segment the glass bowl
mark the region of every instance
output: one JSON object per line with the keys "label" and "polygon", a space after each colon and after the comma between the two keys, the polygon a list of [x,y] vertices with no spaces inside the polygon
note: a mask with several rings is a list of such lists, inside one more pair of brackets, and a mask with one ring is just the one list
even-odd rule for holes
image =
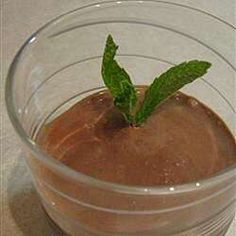
{"label": "glass bowl", "polygon": [[205,77],[186,87],[183,91],[194,96],[207,105],[220,115],[235,136],[236,105],[235,92],[235,27],[205,12],[189,7],[164,1],[129,1],[108,1],[80,8],[63,15],[50,22],[30,37],[18,52],[11,66],[6,83],[6,99],[9,116],[25,148],[26,159],[43,206],[50,219],[64,232],[71,235],[123,235],[158,236],[171,235],[180,236],[189,235],[203,236],[224,235],[234,217],[236,194],[236,169],[235,165],[212,177],[198,182],[175,186],[160,187],[156,186],[126,186],[102,181],[72,170],[43,151],[37,143],[37,136],[42,126],[56,117],[84,97],[103,88],[100,70],[105,39],[110,32],[120,46],[118,57],[119,62],[127,68],[136,84],[149,84],[156,75],[164,71],[172,65],[191,59],[202,59],[210,61],[213,65],[211,70]]}

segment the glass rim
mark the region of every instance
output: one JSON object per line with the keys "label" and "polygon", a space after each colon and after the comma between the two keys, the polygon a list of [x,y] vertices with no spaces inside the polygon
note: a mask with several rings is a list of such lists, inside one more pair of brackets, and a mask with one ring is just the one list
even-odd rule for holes
{"label": "glass rim", "polygon": [[101,180],[87,175],[74,170],[52,157],[39,147],[27,134],[18,118],[13,99],[13,87],[16,69],[21,56],[23,52],[34,38],[38,36],[44,30],[59,20],[63,19],[69,15],[78,12],[89,9],[97,9],[98,3],[100,7],[112,4],[122,3],[129,4],[127,3],[148,4],[155,4],[159,3],[164,4],[171,5],[175,7],[184,8],[198,12],[209,16],[215,20],[217,20],[231,28],[232,30],[236,30],[236,27],[220,18],[200,9],[176,3],[166,1],[150,0],[143,1],[135,0],[118,1],[116,0],[102,1],[102,3],[98,2],[80,7],[65,13],[53,19],[47,23],[30,36],[21,47],[14,58],[10,66],[6,80],[5,91],[5,96],[7,111],[12,124],[16,132],[25,145],[33,152],[34,157],[43,162],[63,175],[89,185],[95,187],[126,194],[143,195],[156,195],[175,194],[194,191],[216,184],[235,175],[236,169],[236,165],[224,170],[213,176],[194,182],[170,186],[136,186],[124,185]]}

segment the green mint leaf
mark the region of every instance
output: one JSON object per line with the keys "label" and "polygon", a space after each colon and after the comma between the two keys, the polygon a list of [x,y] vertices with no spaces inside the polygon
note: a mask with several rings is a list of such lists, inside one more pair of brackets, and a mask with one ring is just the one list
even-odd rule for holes
{"label": "green mint leaf", "polygon": [[117,108],[123,113],[126,119],[129,123],[133,123],[133,115],[132,113],[137,101],[137,93],[135,88],[131,81],[131,80],[127,72],[122,68],[118,64],[116,60],[114,60],[118,47],[113,40],[112,36],[110,34],[107,38],[106,45],[103,57],[102,68],[102,74],[103,80],[106,86],[109,90],[114,99],[114,103]]}
{"label": "green mint leaf", "polygon": [[145,94],[144,100],[140,108],[137,112],[135,118],[135,125],[141,125],[148,118],[155,109],[155,107],[177,91],[185,85],[192,82],[198,78],[204,75],[207,71],[207,69],[211,66],[210,62],[193,60],[194,61],[185,62],[171,68],[166,72],[161,75],[155,79],[153,83],[150,85]]}

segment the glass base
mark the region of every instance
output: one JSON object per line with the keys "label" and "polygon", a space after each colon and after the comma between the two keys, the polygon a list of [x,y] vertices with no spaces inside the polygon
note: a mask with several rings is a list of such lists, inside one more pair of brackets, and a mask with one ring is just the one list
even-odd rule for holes
{"label": "glass base", "polygon": [[[221,222],[217,221],[216,219],[212,219],[197,226],[184,232],[180,232],[175,234],[171,234],[167,236],[190,236],[188,235],[197,236],[225,236],[234,218],[234,214],[232,217],[227,217],[227,219],[223,220],[222,218],[222,212],[221,215]],[[83,231],[74,234],[74,235],[64,232],[55,222],[48,214],[44,208],[45,207],[42,207],[49,225],[52,229],[56,236],[99,236],[110,235],[110,234],[95,234],[92,232],[84,231],[83,229],[79,229]],[[219,225],[221,225],[222,221],[224,221],[224,227],[221,226],[219,229]],[[214,223],[216,230],[213,229],[212,226]],[[199,228],[203,232],[199,234]],[[117,234],[113,234],[111,235],[116,235],[119,236]],[[162,235],[155,235],[158,236],[164,236]],[[194,230],[198,229],[197,230],[197,231]],[[141,235],[144,236],[146,235]]]}

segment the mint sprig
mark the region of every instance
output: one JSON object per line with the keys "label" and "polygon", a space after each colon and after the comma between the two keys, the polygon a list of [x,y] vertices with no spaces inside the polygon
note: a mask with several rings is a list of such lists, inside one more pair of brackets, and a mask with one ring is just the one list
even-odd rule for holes
{"label": "mint sprig", "polygon": [[103,57],[102,68],[102,75],[104,82],[114,99],[114,104],[123,114],[129,124],[136,126],[138,126],[145,122],[155,109],[159,105],[165,100],[180,89],[185,85],[192,82],[198,78],[202,77],[210,67],[211,63],[204,61],[193,60],[188,62],[185,62],[171,68],[166,72],[157,77],[147,89],[143,102],[135,115],[134,112],[137,101],[137,92],[127,72],[119,66],[116,60],[114,60],[118,46],[115,44],[111,35],[109,35],[106,42],[106,45]]}
{"label": "mint sprig", "polygon": [[151,114],[155,110],[156,106],[183,87],[185,85],[192,82],[198,78],[204,75],[207,71],[207,69],[212,65],[208,62],[204,61],[192,60],[194,61],[185,62],[171,68],[166,72],[156,78],[146,91],[144,100],[142,104],[135,117],[135,121],[136,125],[142,124]]}
{"label": "mint sprig", "polygon": [[131,81],[131,80],[128,74],[124,69],[119,66],[116,60],[114,60],[118,46],[115,44],[111,35],[109,35],[106,42],[106,45],[103,57],[102,68],[102,76],[105,84],[114,98],[114,103],[117,108],[123,113],[126,119],[130,124],[134,122],[132,113],[137,101],[137,93],[135,88]]}

